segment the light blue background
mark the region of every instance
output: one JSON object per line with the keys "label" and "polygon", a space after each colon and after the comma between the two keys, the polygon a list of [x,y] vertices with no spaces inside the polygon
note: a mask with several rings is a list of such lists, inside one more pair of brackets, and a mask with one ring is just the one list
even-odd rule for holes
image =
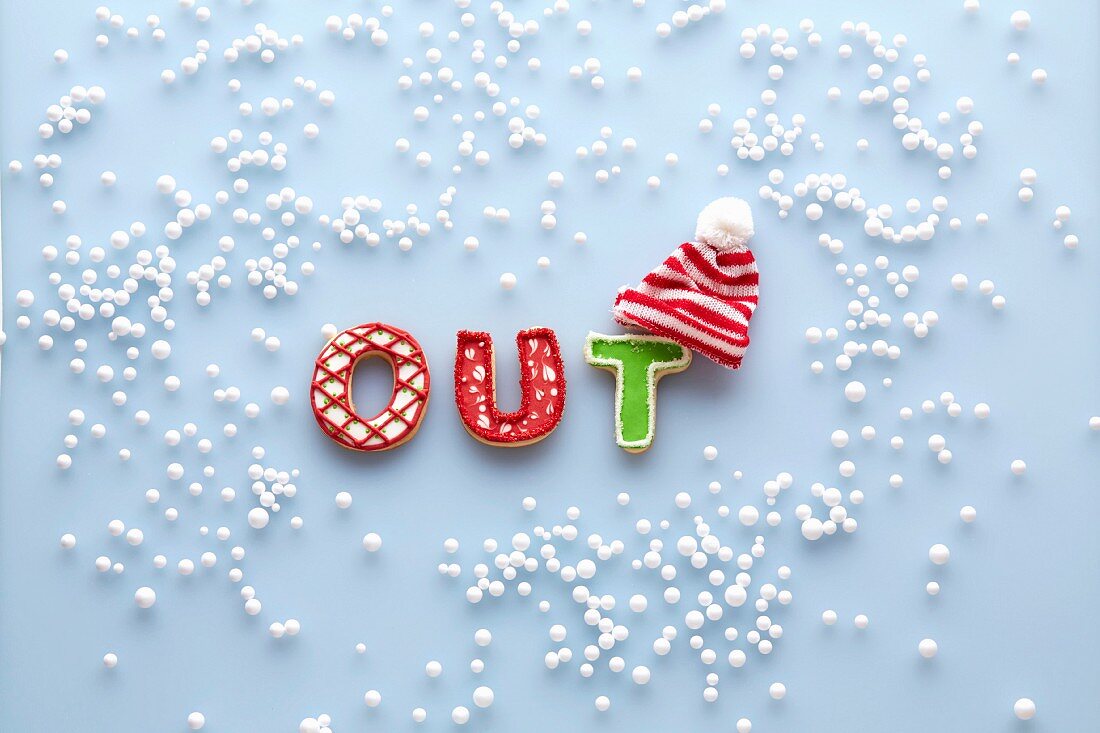
{"label": "light blue background", "polygon": [[[2,158],[24,160],[22,175],[3,174],[4,346],[0,428],[0,698],[3,729],[124,733],[184,730],[188,711],[203,710],[210,733],[294,731],[303,716],[331,712],[336,732],[410,730],[413,706],[429,708],[425,731],[451,730],[449,713],[478,683],[493,686],[497,702],[471,720],[470,730],[730,731],[742,715],[759,731],[1080,731],[1100,729],[1096,505],[1098,441],[1085,424],[1100,408],[1097,325],[1095,2],[1031,2],[1032,30],[1014,34],[1003,3],[966,17],[960,2],[742,2],[662,42],[652,32],[680,3],[576,2],[519,53],[543,58],[541,74],[516,61],[498,76],[505,90],[541,107],[547,147],[508,151],[501,122],[471,123],[494,161],[455,180],[454,233],[435,232],[412,251],[340,245],[311,222],[297,228],[325,245],[298,297],[270,302],[244,284],[243,261],[271,247],[221,211],[172,246],[179,262],[173,356],[163,364],[142,356],[127,408],[110,407],[111,386],[68,373],[69,336],[48,354],[35,348],[43,308],[56,306],[38,250],[74,231],[90,246],[139,217],[155,232],[174,211],[152,184],[165,171],[204,201],[233,180],[206,143],[231,128],[269,129],[292,146],[286,173],[251,172],[250,206],[289,184],[332,214],[345,194],[378,196],[393,215],[409,200],[430,213],[449,176],[458,133],[447,117],[484,106],[470,83],[469,39],[487,38],[491,60],[502,44],[486,8],[458,51],[444,39],[460,14],[449,2],[399,2],[385,49],[331,38],[322,27],[327,14],[378,13],[378,3],[211,2],[215,19],[202,27],[172,2],[112,2],[143,37],[95,49],[94,2],[16,2],[1,7]],[[542,593],[470,607],[462,597],[467,583],[437,576],[444,537],[459,537],[466,580],[485,538],[564,521],[565,506],[581,506],[580,532],[621,538],[640,556],[636,517],[691,522],[670,500],[684,489],[740,552],[753,533],[713,517],[714,506],[761,502],[760,484],[784,469],[796,477],[762,567],[791,564],[794,604],[773,614],[787,631],[772,655],[731,671],[719,652],[720,702],[702,702],[705,670],[684,645],[657,659],[648,644],[670,614],[659,600],[661,583],[633,576],[624,557],[602,573],[623,606],[632,587],[649,593],[652,606],[624,648],[628,664],[649,664],[655,680],[643,689],[601,670],[592,681],[577,675],[586,630],[559,583],[542,580]],[[662,383],[657,446],[643,456],[624,455],[611,440],[611,380],[580,359],[587,330],[613,331],[607,308],[617,286],[636,280],[689,233],[698,208],[725,193],[753,200],[763,294],[745,367],[733,375],[704,360]],[[322,323],[350,324],[385,319],[412,331],[428,350],[436,393],[418,438],[390,455],[349,455],[317,432],[304,397]],[[514,384],[513,333],[536,323],[555,328],[565,351],[570,400],[562,427],[540,446],[508,452],[481,447],[462,431],[448,396],[455,330],[486,328],[499,340],[501,385]],[[955,161],[956,177],[939,183],[934,158],[901,151],[887,111],[855,102],[871,54],[858,42],[851,62],[836,58],[842,19],[863,20],[928,56],[933,79],[909,95],[927,123],[968,93],[985,128],[976,161]],[[864,238],[853,215],[781,222],[754,195],[775,163],[793,179],[813,171],[842,171],[875,203],[947,195],[964,231],[895,249]],[[765,22],[792,29],[808,15],[826,39],[818,51],[805,48],[776,87],[782,117],[802,111],[827,148],[751,165],[730,155],[728,127],[766,86],[767,44],[750,63],[737,56],[741,26]],[[899,302],[874,278],[904,356],[897,362],[863,359],[846,375],[831,369],[835,348],[803,342],[807,325],[842,327],[850,292],[833,272],[835,261],[870,263],[878,253],[922,270],[909,301]],[[392,152],[392,140],[412,130],[411,110],[431,94],[395,89],[402,56],[424,57],[416,24],[434,19],[438,44],[468,88],[414,130],[413,144],[436,157],[427,171]],[[858,533],[809,545],[791,516],[814,480],[866,491]],[[247,450],[264,444],[270,465],[301,468],[300,493],[264,533],[248,530]],[[158,436],[189,419],[215,440],[216,477],[198,500],[163,478],[169,460],[202,465],[194,447],[167,449]],[[74,83],[104,85],[109,95],[88,127],[44,143],[34,135],[46,107]],[[270,65],[221,62],[221,49],[261,21],[307,42]],[[225,232],[239,240],[228,270],[237,283],[200,311],[181,275],[210,257]],[[250,618],[228,580],[228,544],[198,537],[199,525],[228,525],[249,551],[241,565],[265,606]],[[623,176],[602,188],[571,153],[608,123],[615,131],[609,163],[622,162]],[[72,406],[109,425],[106,441],[82,440],[69,473],[53,468]],[[902,424],[896,412],[948,389],[967,407],[964,419],[937,413]],[[575,661],[551,673],[541,663],[550,623],[567,623]],[[211,62],[167,89],[158,79],[203,37],[212,40]],[[291,115],[240,119],[235,105],[270,95],[298,100]],[[1068,253],[1048,222],[1057,204],[1070,204],[1082,249]],[[900,327],[901,313],[936,308],[943,321],[923,343]],[[602,59],[609,86],[597,94],[565,70],[593,55]],[[30,158],[40,150],[64,156],[54,189],[40,190]],[[300,73],[337,92],[336,107],[321,110],[290,83]],[[29,332],[15,329],[14,292],[28,286],[39,295]],[[146,544],[133,549],[104,532],[112,517],[145,529]],[[218,549],[219,567],[181,578],[174,562]],[[124,365],[120,348],[106,349],[97,321],[87,361]],[[1027,165],[1040,171],[1034,203],[1016,201],[1017,173]],[[923,444],[931,432],[947,434],[955,461],[942,467]],[[291,616],[303,620],[301,636],[273,641],[265,626]],[[556,232],[538,229],[538,202],[553,197],[560,208]],[[988,276],[1009,301],[999,313],[975,289]],[[99,553],[127,563],[123,576],[96,574],[91,565]],[[274,356],[247,339],[261,325],[284,342]],[[853,377],[870,385],[863,405],[846,403],[841,386]],[[157,46],[143,28],[146,13],[159,12],[169,39]],[[712,136],[694,131],[710,101],[724,107]],[[1010,710],[1021,695],[1037,700],[1038,718],[1021,724]],[[234,383],[245,393],[238,405],[213,403],[209,391]],[[144,583],[158,589],[156,608],[142,613],[131,596]],[[951,546],[951,564],[935,569],[925,555],[935,541]],[[512,209],[510,225],[487,223],[480,212],[487,203]],[[276,410],[265,397],[276,383],[291,386],[293,403]],[[821,230],[849,245],[838,259],[815,244]],[[383,551],[366,557],[359,540],[367,530],[384,536]],[[854,435],[849,451],[833,450],[827,435],[840,426]],[[921,661],[915,646],[926,635],[940,642],[939,657]],[[265,405],[264,417],[246,426],[241,407],[251,399]],[[481,625],[495,632],[490,649],[474,648],[471,633]],[[947,283],[955,271],[970,274],[971,291],[956,295]],[[855,479],[841,481],[835,467],[845,455],[859,464]],[[338,514],[332,496],[345,488],[356,496],[352,510]],[[566,187],[552,194],[543,181],[554,168],[566,172]],[[360,697],[370,687],[383,691],[383,706],[368,711]],[[221,485],[236,485],[240,499],[226,507],[216,497]],[[976,401],[993,405],[988,423],[970,417]],[[176,395],[159,387],[168,372],[184,379]],[[1041,89],[1026,77],[1035,65],[1051,72]],[[958,507],[975,504],[979,521],[963,526]],[[516,291],[496,287],[502,271],[519,275]],[[243,424],[235,441],[217,435],[228,420]],[[433,657],[446,667],[437,681],[421,671]],[[542,18],[539,3],[520,3],[516,15]],[[144,430],[129,419],[142,406],[154,415]],[[643,83],[626,86],[625,68],[642,66]],[[776,679],[790,690],[781,703],[766,694]],[[867,422],[879,428],[872,444],[854,437]],[[640,141],[633,157],[617,152],[625,135]],[[100,170],[119,173],[115,189],[98,186]],[[80,540],[73,553],[56,546],[67,530]],[[214,359],[224,368],[215,384],[201,372]],[[596,28],[586,40],[571,29],[584,17]],[[596,694],[612,697],[611,713],[594,712]],[[165,495],[157,508],[142,499],[150,485]],[[321,124],[317,141],[301,138],[306,121]],[[1030,468],[1019,480],[1007,468],[1019,456]],[[488,669],[476,678],[466,664],[480,654]],[[818,618],[833,607],[842,620],[829,629]],[[531,516],[518,505],[527,493],[540,499]],[[483,243],[471,256],[460,243],[470,233]],[[122,658],[114,671],[99,662],[109,649]],[[72,53],[65,67],[50,60],[56,46]],[[909,441],[899,454],[886,445],[895,432]],[[160,516],[169,504],[182,510],[175,526]],[[151,569],[155,552],[169,555],[169,570]],[[906,476],[903,490],[885,487],[893,471]],[[48,212],[56,197],[69,201],[64,217]],[[700,458],[707,443],[722,451],[713,464]],[[833,83],[845,91],[839,104],[824,100]],[[872,619],[864,633],[850,623],[862,611]],[[814,358],[831,365],[817,378],[807,368]],[[930,578],[944,585],[939,598],[923,592]],[[302,532],[285,526],[290,514],[305,516]],[[1003,62],[1010,49],[1025,57],[1017,69]],[[987,229],[972,226],[978,210],[991,214]],[[136,453],[127,465],[113,457],[125,445]],[[665,182],[656,194],[643,184],[654,173]],[[224,85],[233,75],[245,84],[236,97]],[[622,489],[634,495],[626,510],[613,501]],[[718,498],[704,488],[716,478],[727,487]],[[670,171],[661,160],[671,150],[682,162]],[[544,617],[534,607],[545,596],[554,606]]]}

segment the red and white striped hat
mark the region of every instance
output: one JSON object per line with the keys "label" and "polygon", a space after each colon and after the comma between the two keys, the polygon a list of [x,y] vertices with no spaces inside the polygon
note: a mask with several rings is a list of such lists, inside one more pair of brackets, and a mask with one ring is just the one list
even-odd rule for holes
{"label": "red and white striped hat", "polygon": [[682,244],[635,288],[625,287],[617,295],[612,312],[616,321],[622,325],[636,327],[673,340],[730,369],[738,369],[749,343],[748,326],[758,301],[759,277],[755,258],[747,246],[754,232],[751,211],[748,204],[739,198],[724,197],[706,206],[698,218],[694,241]]}

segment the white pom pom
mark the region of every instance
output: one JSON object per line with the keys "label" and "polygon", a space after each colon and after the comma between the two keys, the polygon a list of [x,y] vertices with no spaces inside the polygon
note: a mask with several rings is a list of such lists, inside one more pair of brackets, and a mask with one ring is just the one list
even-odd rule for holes
{"label": "white pom pom", "polygon": [[713,201],[704,208],[698,217],[695,235],[696,240],[709,245],[721,251],[744,249],[754,234],[753,220],[750,207],[744,200],[734,197],[725,197]]}

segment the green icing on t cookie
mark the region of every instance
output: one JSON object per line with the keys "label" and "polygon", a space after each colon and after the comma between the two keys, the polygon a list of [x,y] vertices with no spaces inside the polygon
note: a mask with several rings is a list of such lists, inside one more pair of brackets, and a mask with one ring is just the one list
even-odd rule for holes
{"label": "green icing on t cookie", "polygon": [[615,399],[616,443],[629,452],[643,452],[651,446],[655,435],[657,381],[666,374],[684,371],[691,363],[693,353],[672,340],[652,335],[607,335],[590,332],[585,340],[584,355],[587,363],[614,373],[616,378]]}

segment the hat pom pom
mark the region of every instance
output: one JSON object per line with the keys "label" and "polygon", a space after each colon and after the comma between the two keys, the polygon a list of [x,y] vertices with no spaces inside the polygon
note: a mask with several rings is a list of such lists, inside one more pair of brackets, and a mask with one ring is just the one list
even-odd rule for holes
{"label": "hat pom pom", "polygon": [[744,200],[734,197],[725,197],[713,201],[704,208],[698,217],[695,235],[696,240],[709,245],[720,251],[735,250],[746,248],[754,233],[753,221],[750,207]]}

